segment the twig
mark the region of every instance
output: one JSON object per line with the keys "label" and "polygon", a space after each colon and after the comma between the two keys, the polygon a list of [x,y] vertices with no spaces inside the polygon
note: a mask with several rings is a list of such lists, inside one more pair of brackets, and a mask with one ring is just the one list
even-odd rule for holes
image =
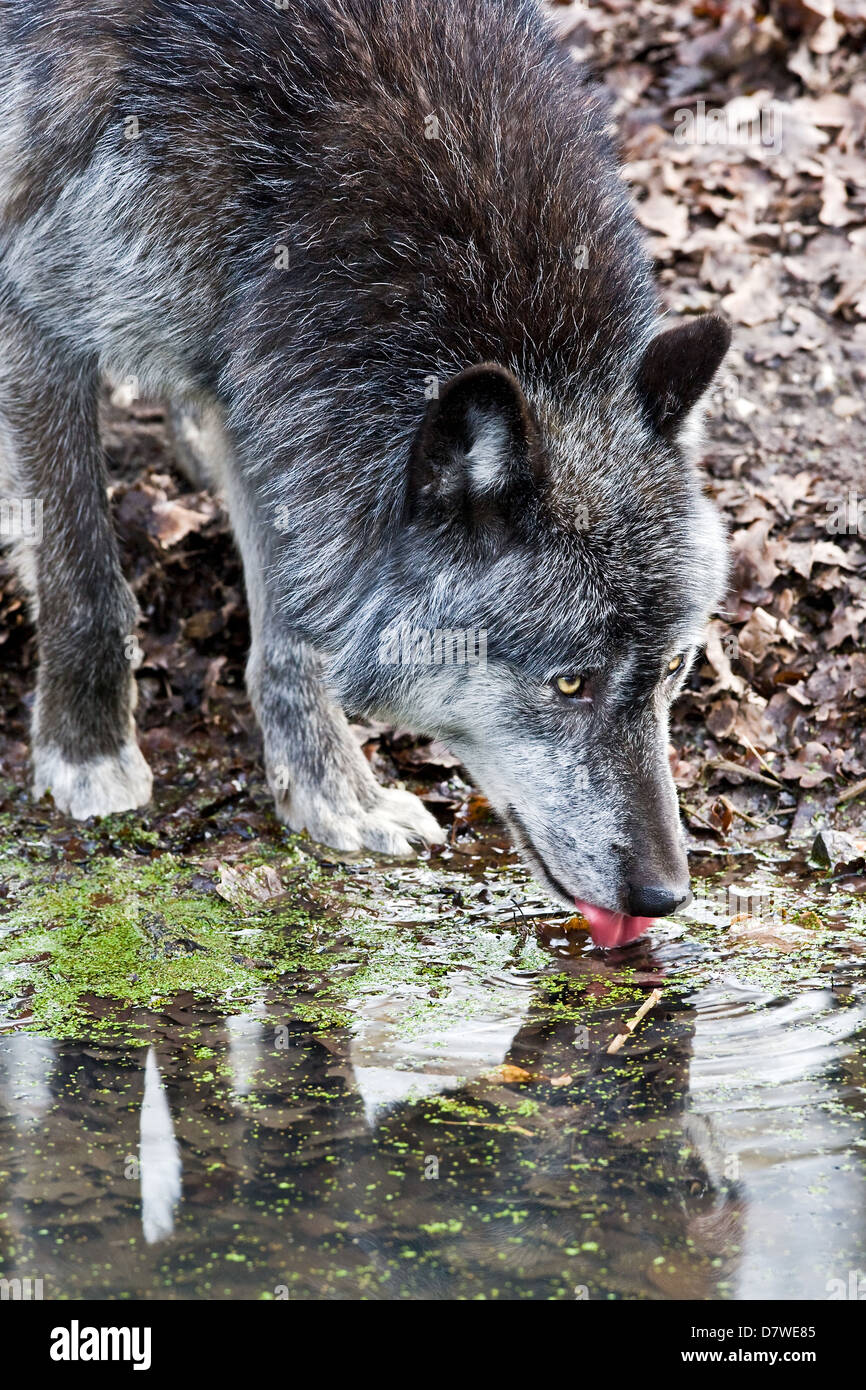
{"label": "twig", "polygon": [[844,792],[840,794],[836,800],[836,804],[840,805],[861,795],[866,789],[866,779],[863,779],[847,788]]}
{"label": "twig", "polygon": [[[468,923],[476,922],[480,919],[489,920],[492,926],[513,927],[518,934],[522,928],[514,921],[515,906],[508,908],[504,906],[499,908],[468,910],[461,916],[459,909],[449,914],[446,910],[440,916],[415,919],[401,919],[410,926],[429,926],[440,925],[444,922],[464,920]],[[540,919],[552,919],[563,918],[569,921],[567,909],[561,908],[557,910],[524,913],[520,908],[521,915],[526,923]],[[512,917],[496,914],[511,911]]]}
{"label": "twig", "polygon": [[686,812],[720,838],[724,838],[723,833],[719,827],[713,826],[711,822],[704,817],[698,810],[689,803],[684,801],[682,804]]}
{"label": "twig", "polygon": [[759,763],[775,782],[780,785],[779,779],[773,768],[748,739],[742,736],[740,737],[743,744],[752,755],[756,757]]}
{"label": "twig", "polygon": [[707,759],[708,766],[720,771],[731,773],[736,773],[745,778],[771,787],[777,790],[783,789],[782,785],[778,780],[772,779],[747,767],[727,759]]}
{"label": "twig", "polygon": [[755,819],[743,811],[733,803],[725,796],[720,794],[718,798],[731,814],[738,817],[748,824],[760,829],[764,828],[764,823]]}
{"label": "twig", "polygon": [[607,1048],[607,1054],[613,1054],[618,1052],[643,1018],[660,1000],[662,996],[662,989],[654,989],[638,1010],[632,1019],[628,1020],[625,1024],[625,1031],[618,1033]]}
{"label": "twig", "polygon": [[509,1133],[516,1133],[530,1138],[535,1137],[534,1132],[520,1126],[485,1122],[478,1120],[470,1120],[464,1121],[456,1120],[438,1119],[434,1122],[441,1124],[456,1127],[470,1127],[487,1129]]}

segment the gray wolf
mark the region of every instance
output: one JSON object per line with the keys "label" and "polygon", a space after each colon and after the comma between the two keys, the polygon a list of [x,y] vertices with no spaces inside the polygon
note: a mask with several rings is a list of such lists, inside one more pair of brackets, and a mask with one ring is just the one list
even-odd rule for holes
{"label": "gray wolf", "polygon": [[[77,819],[145,805],[152,779],[134,736],[136,607],[117,560],[97,428],[98,383],[108,374],[175,401],[211,477],[225,494],[244,565],[252,628],[247,686],[263,732],[266,773],[282,820],[332,847],[400,854],[443,833],[414,795],[378,785],[351,735],[345,712],[377,711],[448,742],[486,792],[532,869],[556,901],[582,908],[602,945],[626,941],[686,899],[689,879],[667,753],[667,715],[725,583],[725,534],[695,468],[700,402],[728,346],[728,327],[712,315],[664,328],[648,259],[617,167],[605,104],[562,52],[531,0],[123,0],[0,0],[0,494],[40,502],[40,532],[7,536],[38,627],[39,669],[32,730],[34,790]],[[485,633],[484,661],[381,660],[383,632]]]}

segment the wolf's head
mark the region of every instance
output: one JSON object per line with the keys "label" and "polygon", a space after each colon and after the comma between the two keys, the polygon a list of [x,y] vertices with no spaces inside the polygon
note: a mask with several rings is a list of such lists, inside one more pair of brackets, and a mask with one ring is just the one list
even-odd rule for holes
{"label": "wolf's head", "polygon": [[694,467],[695,411],[729,344],[729,329],[719,318],[708,316],[656,335],[622,379],[593,390],[584,382],[551,395],[498,365],[484,364],[456,374],[429,405],[412,454],[405,521],[388,562],[390,592],[402,595],[399,612],[381,635],[378,654],[384,706],[400,719],[443,738],[462,759],[507,824],[528,865],[554,898],[585,913],[596,941],[607,946],[634,939],[654,917],[673,912],[689,898],[688,871],[668,753],[668,714],[700,645],[708,616],[721,597],[726,575],[725,532]]}

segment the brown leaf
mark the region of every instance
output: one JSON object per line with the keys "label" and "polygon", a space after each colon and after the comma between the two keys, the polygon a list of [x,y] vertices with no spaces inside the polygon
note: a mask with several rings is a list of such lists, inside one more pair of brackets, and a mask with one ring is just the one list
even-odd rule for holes
{"label": "brown leaf", "polygon": [[484,1080],[505,1084],[518,1084],[533,1080],[532,1073],[515,1065],[504,1063],[498,1067],[484,1075]]}
{"label": "brown leaf", "polygon": [[219,880],[216,886],[216,892],[227,901],[236,906],[248,907],[253,903],[263,903],[282,895],[285,890],[278,874],[271,866],[262,865],[251,868],[223,863],[219,863]]}
{"label": "brown leaf", "polygon": [[787,758],[781,770],[780,776],[784,779],[798,781],[800,786],[807,789],[814,788],[824,781],[834,779],[834,773],[830,752],[826,745],[811,741],[797,756]]}

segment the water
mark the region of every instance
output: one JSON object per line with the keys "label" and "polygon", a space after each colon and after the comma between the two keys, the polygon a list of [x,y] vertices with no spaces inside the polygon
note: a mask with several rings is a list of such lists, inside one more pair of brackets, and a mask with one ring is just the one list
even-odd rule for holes
{"label": "water", "polygon": [[[701,906],[632,948],[603,955],[562,922],[528,885],[498,887],[484,858],[462,867],[457,855],[447,867],[353,870],[353,889],[372,891],[380,911],[374,920],[315,926],[296,967],[233,1007],[181,993],[154,1009],[135,1007],[117,1036],[43,1037],[13,1028],[0,1038],[0,1247],[5,1278],[41,1278],[45,1298],[535,1299],[822,1299],[849,1290],[866,1268],[865,961],[859,940],[837,923],[835,940],[810,953],[725,938],[700,925]],[[606,1047],[654,986],[664,995],[616,1056]],[[250,953],[267,923],[253,916],[241,930]],[[315,1011],[316,1001],[339,999],[339,1022]]]}

